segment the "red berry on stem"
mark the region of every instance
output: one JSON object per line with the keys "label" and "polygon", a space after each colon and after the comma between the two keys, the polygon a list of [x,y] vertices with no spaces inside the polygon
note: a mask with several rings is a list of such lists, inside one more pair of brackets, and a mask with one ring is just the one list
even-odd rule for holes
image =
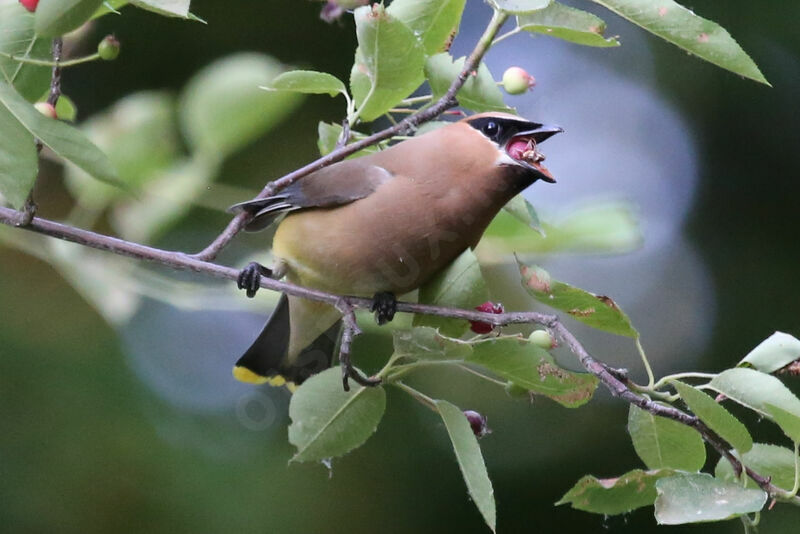
{"label": "red berry on stem", "polygon": [[467,419],[475,436],[480,438],[491,432],[487,425],[487,418],[476,411],[466,410],[463,413]]}
{"label": "red berry on stem", "polygon": [[[478,311],[487,313],[500,314],[504,313],[503,305],[499,303],[496,304],[488,301],[474,308]],[[472,331],[478,334],[488,334],[494,329],[493,325],[480,321],[470,321]]]}

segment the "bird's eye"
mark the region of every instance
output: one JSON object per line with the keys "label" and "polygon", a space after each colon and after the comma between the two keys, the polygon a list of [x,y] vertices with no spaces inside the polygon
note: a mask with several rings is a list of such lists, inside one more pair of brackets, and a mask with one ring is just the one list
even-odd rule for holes
{"label": "bird's eye", "polygon": [[494,138],[498,136],[500,131],[500,127],[497,123],[493,121],[488,121],[483,127],[483,133],[490,138]]}

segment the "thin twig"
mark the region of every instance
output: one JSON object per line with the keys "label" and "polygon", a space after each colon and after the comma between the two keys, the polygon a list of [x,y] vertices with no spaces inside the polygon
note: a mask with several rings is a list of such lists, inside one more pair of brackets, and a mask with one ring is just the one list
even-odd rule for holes
{"label": "thin twig", "polygon": [[[341,147],[318,159],[268,184],[255,198],[262,199],[273,195],[277,192],[309,174],[344,159],[348,156],[368,147],[395,136],[412,132],[420,125],[436,118],[443,112],[458,105],[456,98],[458,92],[478,67],[483,57],[490,47],[495,36],[508,17],[506,13],[496,11],[475,48],[465,62],[462,70],[443,96],[433,104],[406,118],[394,125],[354,143]],[[246,225],[252,217],[248,212],[241,212],[234,217],[223,231],[211,244],[194,256],[201,260],[214,260],[219,253]]]}
{"label": "thin twig", "polygon": [[355,315],[355,308],[350,303],[346,297],[340,297],[335,304],[336,309],[343,315],[343,327],[342,331],[339,355],[340,365],[342,373],[342,380],[344,392],[350,390],[348,381],[350,377],[359,384],[365,387],[375,386],[381,383],[381,378],[369,378],[364,376],[352,366],[350,355],[350,350],[352,342],[355,336],[360,335],[362,332],[357,323]]}
{"label": "thin twig", "polygon": [[[51,79],[47,103],[55,107],[61,94],[61,67],[59,63],[62,57],[63,41],[61,37],[53,38],[52,47],[52,56],[53,60],[52,64]],[[34,180],[23,207],[20,218],[17,222],[17,226],[25,226],[29,224],[35,216],[38,208],[33,196],[36,180]],[[37,154],[41,152],[43,148],[42,140],[36,139],[36,144]]]}
{"label": "thin twig", "polygon": [[[499,314],[404,302],[397,302],[397,311],[402,312],[485,322],[497,326],[512,324],[538,324],[549,328],[579,359],[586,370],[598,378],[613,395],[654,415],[671,419],[696,429],[707,442],[729,461],[737,474],[743,471],[771,496],[776,496],[794,504],[800,504],[800,497],[790,496],[788,492],[771,484],[770,479],[745,466],[732,454],[730,445],[697,418],[687,414],[676,408],[656,403],[644,396],[634,393],[621,379],[624,375],[592,357],[575,337],[560,321],[557,315],[534,312],[507,312]],[[124,256],[149,261],[179,270],[188,270],[228,280],[236,280],[240,274],[239,270],[199,259],[181,252],[163,250],[55,222],[40,218],[35,218],[29,225],[21,228],[26,230]],[[345,311],[345,326],[350,321],[351,336],[348,342],[348,349],[354,332],[359,332],[354,315],[354,309],[370,309],[374,299],[337,295],[269,278],[261,277],[260,287],[312,300],[325,302]],[[0,223],[14,227],[20,212],[0,206]]]}

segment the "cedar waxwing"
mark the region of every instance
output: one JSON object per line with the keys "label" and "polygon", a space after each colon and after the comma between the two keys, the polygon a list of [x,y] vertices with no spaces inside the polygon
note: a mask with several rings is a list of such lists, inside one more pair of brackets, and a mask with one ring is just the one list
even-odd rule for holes
{"label": "cedar waxwing", "polygon": [[[394,297],[419,288],[469,247],[474,247],[493,218],[506,203],[537,179],[555,182],[548,170],[540,162],[545,158],[536,150],[537,145],[563,129],[547,126],[504,113],[480,113],[372,154],[336,163],[311,174],[269,198],[249,201],[231,207],[233,211],[245,211],[254,215],[247,230],[262,230],[278,215],[286,213],[273,238],[274,267],[270,270],[253,263],[240,275],[239,286],[254,296],[261,273],[293,283],[341,295],[376,297],[378,323],[392,319]],[[235,365],[233,373],[237,379],[251,383],[288,384],[291,390],[310,375],[329,367],[336,347],[341,315],[333,306],[284,294],[259,337]]]}

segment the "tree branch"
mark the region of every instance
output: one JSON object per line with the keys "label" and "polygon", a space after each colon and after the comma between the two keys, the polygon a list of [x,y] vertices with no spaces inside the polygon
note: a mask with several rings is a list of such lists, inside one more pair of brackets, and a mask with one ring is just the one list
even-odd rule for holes
{"label": "tree branch", "polygon": [[[495,36],[508,17],[506,13],[495,11],[493,17],[476,46],[465,62],[464,67],[443,96],[433,104],[411,115],[394,125],[354,143],[340,147],[326,155],[268,184],[254,199],[261,199],[271,196],[305,176],[332,164],[341,161],[350,155],[397,135],[402,135],[412,131],[422,124],[438,117],[445,111],[458,105],[456,98],[458,92],[478,67],[482,59],[490,47]],[[219,253],[246,225],[253,218],[250,213],[242,212],[234,217],[223,231],[211,244],[194,256],[201,260],[214,260]]]}
{"label": "tree branch", "polygon": [[[549,328],[578,358],[586,370],[598,378],[613,395],[654,415],[674,420],[697,430],[705,440],[730,462],[737,474],[743,471],[771,496],[785,499],[794,504],[800,504],[800,497],[795,496],[788,498],[788,492],[771,484],[770,479],[743,465],[730,451],[730,445],[696,417],[670,406],[662,405],[632,391],[624,380],[624,373],[610,367],[594,358],[562,323],[556,315],[536,312],[509,312],[499,314],[405,302],[397,302],[397,311],[489,323],[496,326],[512,324],[538,324]],[[175,269],[192,271],[223,279],[238,280],[239,270],[199,259],[181,252],[164,250],[77,228],[40,218],[34,218],[29,225],[19,228],[93,248],[133,258],[149,261]],[[360,332],[355,322],[354,309],[371,309],[373,301],[369,298],[337,295],[261,276],[260,287],[330,304],[343,313],[349,335],[341,341],[348,359],[352,337]],[[15,227],[21,213],[11,209],[0,206],[0,223]]]}

